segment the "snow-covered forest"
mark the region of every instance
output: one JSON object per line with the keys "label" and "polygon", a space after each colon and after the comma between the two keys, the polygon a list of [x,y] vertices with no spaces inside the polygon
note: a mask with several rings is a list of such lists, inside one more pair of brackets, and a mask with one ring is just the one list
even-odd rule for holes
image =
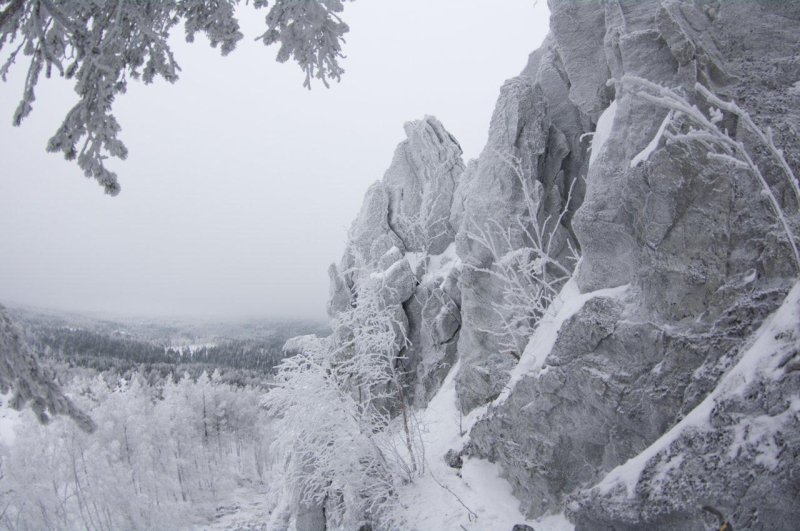
{"label": "snow-covered forest", "polygon": [[101,376],[74,378],[64,389],[98,426],[92,433],[86,433],[68,418],[59,418],[43,427],[30,411],[24,411],[3,431],[1,487],[3,505],[1,526],[8,529],[176,529],[211,522],[218,507],[230,503],[235,490],[244,485],[263,490],[268,483],[270,423],[261,405],[262,389],[222,384],[217,373],[203,373],[195,382],[187,375],[152,386],[140,377],[109,382]]}
{"label": "snow-covered forest", "polygon": [[[214,158],[226,159],[221,174],[233,182],[260,158],[276,184],[260,197],[247,185],[236,202],[205,186],[202,170],[186,191],[186,202],[230,203],[215,222],[194,225],[202,215],[182,216],[178,208],[143,241],[134,238],[150,218],[125,227],[145,260],[126,270],[99,218],[90,213],[97,253],[79,260],[80,268],[113,269],[122,279],[110,293],[146,292],[160,305],[217,315],[200,324],[168,317],[121,320],[12,305],[0,313],[0,529],[455,530],[793,530],[800,521],[800,47],[800,5],[793,2],[693,0],[551,0],[543,7],[550,25],[531,50],[514,42],[503,54],[519,54],[518,69],[504,73],[487,131],[473,151],[474,127],[461,128],[461,115],[476,112],[470,102],[440,120],[432,114],[459,100],[501,57],[454,57],[478,39],[487,50],[513,33],[517,16],[499,22],[484,10],[466,26],[470,2],[448,4],[435,32],[423,31],[442,5],[402,4],[422,12],[406,15],[387,2],[358,12],[365,0],[116,2],[40,0],[0,0],[0,77],[27,67],[13,121],[18,126],[34,115],[43,78],[58,77],[74,86],[76,97],[45,146],[112,196],[125,196],[127,148],[115,101],[140,82],[179,81],[177,32],[190,44],[197,37],[233,57],[258,13],[257,42],[277,49],[277,63],[292,63],[308,100],[262,96],[281,89],[279,77],[243,112],[234,98],[213,94],[192,129],[215,134]],[[349,191],[348,177],[377,155],[385,115],[448,86],[436,104],[402,124],[403,136],[354,192],[364,197],[327,272],[326,323],[289,315],[309,281],[307,251],[328,241],[334,187],[292,198],[280,182],[323,174]],[[404,30],[400,57],[384,71],[393,38],[364,45],[355,29],[352,54],[373,54],[364,71],[348,59],[349,20],[377,25],[384,10]],[[149,248],[171,230],[182,240],[246,242],[228,255],[183,247],[192,260],[158,276],[148,266],[170,264],[176,254]],[[276,318],[234,322],[231,309],[268,287]],[[337,92],[351,64],[357,86],[362,72],[404,72],[375,91]],[[242,212],[275,196],[282,217],[255,227]],[[194,298],[180,286],[198,273],[197,290],[230,285],[223,297]],[[47,244],[10,275],[25,281],[27,268],[47,270]],[[286,231],[310,227],[297,242],[253,237],[273,226]],[[250,273],[288,255],[290,265],[257,284]],[[259,144],[222,145],[233,129],[242,129]],[[420,77],[405,74],[404,62],[436,66]],[[430,72],[470,75],[452,87]],[[86,300],[126,303],[86,288]],[[230,234],[219,228],[223,218],[242,221]],[[215,273],[205,278],[189,266],[197,263]],[[257,119],[269,105],[277,105],[269,121]],[[299,151],[278,147],[288,137]],[[313,136],[332,123],[334,134]]]}

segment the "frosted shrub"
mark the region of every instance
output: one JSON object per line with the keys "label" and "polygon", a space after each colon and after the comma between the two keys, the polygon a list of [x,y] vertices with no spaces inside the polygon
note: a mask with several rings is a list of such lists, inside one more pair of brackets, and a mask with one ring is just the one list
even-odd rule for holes
{"label": "frosted shrub", "polygon": [[381,281],[362,274],[354,289],[355,306],[337,316],[333,323],[334,335],[330,338],[308,340],[301,354],[287,359],[279,366],[275,388],[266,395],[265,404],[275,418],[275,431],[278,435],[272,449],[285,484],[278,487],[283,490],[284,508],[275,525],[286,525],[297,507],[324,507],[329,523],[349,529],[367,523],[378,527],[388,525],[385,519],[396,499],[396,488],[402,483],[410,481],[420,472],[420,445],[414,418],[406,406],[397,366],[397,354],[405,339],[393,308],[383,305],[380,297]]}
{"label": "frosted shrub", "polygon": [[[572,276],[572,270],[580,255],[564,232],[563,224],[571,201],[575,180],[571,183],[562,209],[555,215],[541,216],[540,209],[543,192],[541,184],[537,182],[530,184],[530,177],[523,167],[519,158],[503,153],[495,153],[511,169],[520,185],[524,199],[524,211],[507,226],[492,218],[482,226],[473,222],[467,233],[468,238],[488,251],[493,262],[487,267],[465,266],[495,278],[502,287],[502,297],[490,304],[500,323],[499,329],[483,329],[484,332],[500,337],[501,345],[507,352],[518,358],[525,347],[536,325],[564,284]],[[567,252],[559,260],[556,255],[565,244]]]}

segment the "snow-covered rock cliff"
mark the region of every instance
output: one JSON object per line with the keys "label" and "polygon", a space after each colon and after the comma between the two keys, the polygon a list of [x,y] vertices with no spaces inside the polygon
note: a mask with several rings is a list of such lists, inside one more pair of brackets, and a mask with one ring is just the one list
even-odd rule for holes
{"label": "snow-covered rock cliff", "polygon": [[[498,465],[527,517],[566,512],[579,529],[701,529],[715,517],[700,506],[714,507],[741,529],[791,529],[800,519],[798,504],[800,391],[798,310],[797,269],[788,238],[756,178],[728,160],[708,156],[709,146],[700,142],[670,142],[666,131],[691,132],[680,116],[638,95],[622,78],[633,75],[676,90],[746,149],[763,174],[793,234],[800,232],[797,197],[768,149],[730,113],[710,107],[695,89],[696,82],[745,109],[760,129],[769,131],[793,171],[799,173],[800,81],[800,4],[785,1],[717,2],[710,0],[601,0],[590,2],[551,2],[551,32],[540,49],[532,53],[522,74],[503,84],[490,127],[488,143],[478,159],[463,165],[459,145],[434,117],[409,123],[386,176],[368,190],[341,263],[331,267],[331,315],[358,304],[352,295],[355,275],[378,275],[384,279],[386,303],[403,313],[405,343],[397,361],[405,371],[410,403],[424,409],[452,369],[459,410],[476,418],[464,448],[453,448],[469,459],[486,459]],[[511,282],[524,267],[540,280],[545,306],[519,318]]]}

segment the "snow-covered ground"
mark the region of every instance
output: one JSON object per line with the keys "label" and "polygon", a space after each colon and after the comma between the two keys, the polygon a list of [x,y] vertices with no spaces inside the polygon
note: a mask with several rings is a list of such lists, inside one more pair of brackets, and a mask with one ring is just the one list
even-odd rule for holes
{"label": "snow-covered ground", "polygon": [[0,443],[9,446],[14,442],[15,435],[14,430],[19,418],[20,413],[7,405],[13,393],[10,392],[6,394],[0,394]]}
{"label": "snow-covered ground", "polygon": [[418,417],[426,456],[426,472],[414,482],[403,487],[399,493],[401,502],[400,517],[408,529],[419,530],[510,530],[514,524],[527,523],[535,528],[555,531],[572,530],[573,526],[561,515],[547,517],[537,521],[527,520],[519,509],[519,502],[512,494],[511,485],[499,476],[499,467],[482,459],[466,458],[461,470],[450,468],[442,458],[449,449],[459,450],[466,442],[466,434],[471,426],[486,409],[480,408],[461,419],[456,403],[455,380],[458,365],[450,371],[440,390]]}
{"label": "snow-covered ground", "polygon": [[263,486],[241,487],[231,493],[229,502],[222,503],[217,507],[215,519],[208,523],[195,526],[195,531],[205,530],[212,531],[264,531],[268,529],[267,524],[269,517],[268,489]]}

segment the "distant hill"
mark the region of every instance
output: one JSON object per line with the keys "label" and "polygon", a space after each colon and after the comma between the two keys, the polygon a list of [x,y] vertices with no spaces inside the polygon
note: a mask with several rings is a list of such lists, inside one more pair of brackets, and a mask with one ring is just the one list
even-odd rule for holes
{"label": "distant hill", "polygon": [[[161,374],[188,372],[193,375],[218,369],[230,379],[240,380],[243,375],[251,379],[269,375],[284,356],[282,346],[289,337],[305,334],[328,335],[326,324],[310,320],[255,320],[222,322],[218,321],[144,318],[109,320],[73,313],[18,307],[8,310],[23,329],[30,347],[46,362],[123,373],[137,370]],[[241,373],[234,377],[233,370]]]}

